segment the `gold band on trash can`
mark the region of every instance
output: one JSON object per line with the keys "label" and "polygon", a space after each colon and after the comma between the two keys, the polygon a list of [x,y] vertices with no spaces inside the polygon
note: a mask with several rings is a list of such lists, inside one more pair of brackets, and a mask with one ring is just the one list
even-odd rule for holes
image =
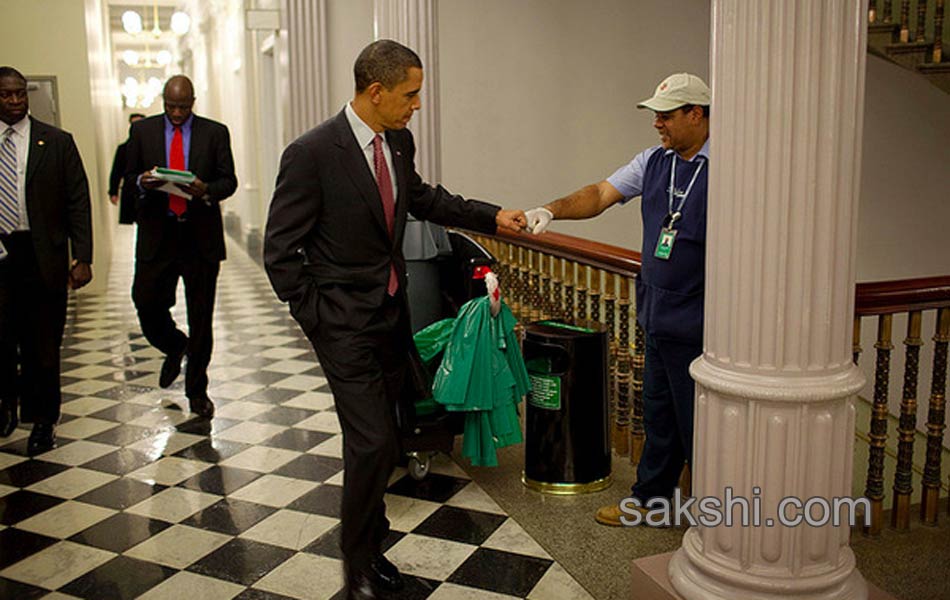
{"label": "gold band on trash can", "polygon": [[555,495],[576,495],[601,491],[611,486],[612,482],[612,475],[608,475],[601,479],[585,483],[550,483],[537,481],[527,478],[523,470],[522,475],[522,483],[529,489],[543,493]]}

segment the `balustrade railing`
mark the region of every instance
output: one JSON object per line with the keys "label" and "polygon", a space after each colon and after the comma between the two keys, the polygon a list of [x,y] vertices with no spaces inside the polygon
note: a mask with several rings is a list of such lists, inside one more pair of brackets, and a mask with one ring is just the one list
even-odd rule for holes
{"label": "balustrade railing", "polygon": [[[555,232],[537,236],[502,233],[497,236],[472,235],[499,259],[498,269],[507,301],[521,324],[548,317],[576,323],[590,319],[603,323],[610,337],[609,382],[612,428],[612,447],[617,454],[638,462],[644,444],[642,389],[644,347],[643,333],[636,323],[636,307],[632,304],[634,279],[640,268],[640,253]],[[950,276],[857,284],[853,330],[853,357],[856,364],[861,354],[862,320],[876,318],[877,331],[873,394],[869,431],[869,454],[865,493],[872,505],[872,521],[867,533],[878,534],[883,524],[885,492],[885,458],[888,436],[890,369],[893,346],[892,333],[895,317],[906,321],[902,398],[896,434],[897,444],[895,476],[892,484],[890,523],[896,529],[907,529],[910,525],[914,446],[917,435],[917,393],[923,322],[933,316],[935,327],[926,433],[926,457],[922,470],[920,520],[931,525],[937,522],[941,483],[941,458],[945,425],[948,345],[950,341]]]}
{"label": "balustrade railing", "polygon": [[933,352],[928,412],[926,421],[927,439],[926,454],[922,474],[920,516],[922,522],[933,525],[937,523],[939,497],[941,485],[941,459],[945,426],[948,342],[950,342],[950,276],[857,284],[854,330],[854,358],[856,363],[861,352],[861,325],[863,319],[877,318],[875,381],[869,435],[869,455],[865,494],[872,504],[872,521],[866,532],[873,535],[878,534],[883,526],[884,494],[884,466],[887,438],[890,373],[893,322],[896,315],[906,315],[907,329],[903,342],[905,358],[899,420],[896,433],[898,442],[891,508],[890,525],[898,530],[910,527],[914,446],[917,435],[918,386],[923,319],[930,312],[934,317]]}
{"label": "balustrade railing", "polygon": [[[891,52],[902,53],[901,45],[921,51],[921,61],[934,64],[942,62],[942,47],[945,41],[945,34],[943,25],[945,13],[945,0],[868,0],[868,20],[873,29],[883,35],[882,40],[890,45]],[[894,8],[899,11],[899,22],[894,20]],[[911,21],[915,21],[914,34],[911,34]],[[886,38],[889,33],[892,39]]]}

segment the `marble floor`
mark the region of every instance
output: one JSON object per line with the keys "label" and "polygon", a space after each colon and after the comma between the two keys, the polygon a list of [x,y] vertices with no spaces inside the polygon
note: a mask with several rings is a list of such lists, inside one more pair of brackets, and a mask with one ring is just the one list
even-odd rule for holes
{"label": "marble floor", "polygon": [[[0,441],[0,598],[173,599],[187,595],[209,600],[341,599],[342,566],[338,540],[342,471],[340,430],[324,375],[308,343],[271,290],[262,270],[239,247],[230,247],[219,280],[209,394],[217,407],[213,421],[195,419],[188,411],[181,377],[170,389],[158,389],[157,380],[163,357],[142,338],[129,295],[131,276],[131,231],[125,226],[117,232],[115,257],[105,292],[71,294],[62,359],[63,418],[57,429],[59,448],[32,458],[26,456],[27,425]],[[417,483],[402,468],[394,474],[386,499],[393,531],[385,544],[385,554],[408,576],[407,588],[392,598],[580,600],[592,597],[450,458],[441,456],[425,479]],[[178,322],[184,321],[183,300],[173,310]]]}

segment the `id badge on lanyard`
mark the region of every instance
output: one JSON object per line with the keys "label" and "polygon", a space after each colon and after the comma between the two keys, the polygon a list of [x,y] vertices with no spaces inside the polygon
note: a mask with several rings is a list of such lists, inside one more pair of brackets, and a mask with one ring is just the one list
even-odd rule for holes
{"label": "id badge on lanyard", "polygon": [[674,151],[671,167],[670,181],[668,193],[668,224],[661,229],[654,253],[655,257],[662,260],[669,260],[672,253],[677,233],[675,222],[681,218],[684,205],[705,162],[701,159],[685,191],[680,198],[678,206],[674,209],[676,155]]}

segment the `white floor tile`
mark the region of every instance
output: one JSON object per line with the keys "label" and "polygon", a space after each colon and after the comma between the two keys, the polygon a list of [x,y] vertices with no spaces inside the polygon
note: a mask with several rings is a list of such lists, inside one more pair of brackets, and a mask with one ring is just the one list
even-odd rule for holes
{"label": "white floor tile", "polygon": [[252,586],[256,589],[304,600],[326,600],[333,597],[344,585],[342,561],[327,557],[298,553],[273,570]]}
{"label": "white floor tile", "polygon": [[476,550],[476,546],[447,540],[409,533],[386,552],[387,558],[391,561],[404,573],[441,581],[445,580]]}
{"label": "white floor tile", "polygon": [[25,488],[30,491],[67,499],[72,499],[118,478],[118,476],[88,469],[78,468],[73,468],[40,481]]}
{"label": "white floor tile", "polygon": [[127,509],[126,512],[138,515],[157,519],[172,523],[177,523],[219,501],[222,496],[182,488],[174,487],[165,490]]}
{"label": "white floor tile", "polygon": [[218,463],[223,466],[246,469],[264,473],[272,472],[300,455],[300,452],[277,448],[254,446]]}
{"label": "white floor tile", "polygon": [[185,571],[180,571],[136,599],[139,600],[181,600],[185,598],[191,598],[203,600],[229,600],[242,593],[245,588],[241,585]]}
{"label": "white floor tile", "polygon": [[117,513],[116,510],[70,500],[15,524],[17,528],[56,538],[65,539]]}
{"label": "white floor tile", "polygon": [[220,547],[227,543],[233,537],[219,533],[202,530],[178,524],[166,529],[128,550],[124,554],[131,557],[179,569],[183,569]]}
{"label": "white floor tile", "polygon": [[285,507],[304,494],[317,487],[319,483],[274,475],[265,475],[229,495],[231,498],[279,508]]}
{"label": "white floor tile", "polygon": [[243,533],[239,537],[300,551],[309,544],[340,523],[339,519],[296,511],[288,510],[281,510],[273,514]]}
{"label": "white floor tile", "polygon": [[52,590],[56,589],[94,569],[104,564],[116,556],[114,553],[96,548],[67,541],[62,541],[24,559],[0,572],[0,576],[25,583]]}

